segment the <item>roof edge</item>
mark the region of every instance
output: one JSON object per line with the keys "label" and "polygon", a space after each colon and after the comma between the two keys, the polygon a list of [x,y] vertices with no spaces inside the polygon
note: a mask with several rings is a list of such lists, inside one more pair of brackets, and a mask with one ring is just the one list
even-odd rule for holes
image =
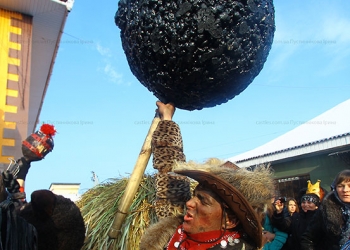
{"label": "roof edge", "polygon": [[69,13],[72,9],[74,4],[74,0],[50,0],[52,1],[60,4],[65,5]]}
{"label": "roof edge", "polygon": [[[263,161],[266,162],[270,162],[287,158],[299,156],[304,154],[308,154],[320,151],[320,148],[316,145],[323,146],[322,150],[326,150],[343,146],[350,145],[350,131],[349,133],[344,133],[339,135],[328,138],[322,139],[312,142],[296,146],[275,151],[252,157],[235,160],[229,159],[228,160],[232,161],[242,167],[242,163],[252,161],[258,162],[255,164],[249,164],[252,165],[260,164],[263,162],[258,160],[260,159],[267,158],[272,158],[268,161]],[[332,146],[324,145],[336,140],[337,144],[331,143]],[[345,137],[349,137],[344,143],[341,142],[342,138],[347,138]],[[295,153],[291,152],[294,150]]]}

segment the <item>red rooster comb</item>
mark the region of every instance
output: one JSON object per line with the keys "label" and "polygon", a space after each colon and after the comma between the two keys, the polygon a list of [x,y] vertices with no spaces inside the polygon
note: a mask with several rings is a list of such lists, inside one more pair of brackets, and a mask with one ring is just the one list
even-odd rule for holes
{"label": "red rooster comb", "polygon": [[53,137],[56,133],[56,130],[54,126],[49,124],[44,124],[40,127],[40,131],[46,135]]}

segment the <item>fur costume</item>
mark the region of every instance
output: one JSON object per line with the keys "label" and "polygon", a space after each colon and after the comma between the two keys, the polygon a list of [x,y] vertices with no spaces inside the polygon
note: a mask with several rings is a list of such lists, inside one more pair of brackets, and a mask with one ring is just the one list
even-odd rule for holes
{"label": "fur costume", "polygon": [[[183,215],[179,217],[184,207],[187,200],[191,198],[190,189],[190,180],[184,175],[173,173],[178,171],[199,170],[215,175],[224,180],[232,186],[235,187],[250,205],[253,212],[257,219],[255,221],[260,233],[259,237],[261,237],[261,222],[267,206],[271,204],[271,198],[274,194],[274,185],[271,171],[265,167],[258,167],[253,171],[245,169],[240,169],[235,166],[231,167],[226,166],[224,161],[217,159],[209,159],[205,164],[200,164],[193,162],[186,163],[184,154],[182,152],[182,142],[180,130],[177,124],[172,121],[161,121],[154,133],[152,140],[153,160],[154,168],[159,170],[157,177],[157,195],[158,201],[156,205],[157,214],[160,219],[158,223],[151,225],[146,231],[141,240],[140,250],[160,250],[165,249],[170,239],[175,232],[177,227],[183,222]],[[241,243],[233,247],[228,245],[226,249],[242,249],[244,244],[246,250],[251,249],[257,249],[253,240],[243,233]],[[221,249],[220,244],[210,249]],[[160,214],[158,211],[164,211]],[[247,220],[242,223],[248,223]],[[168,181],[173,179],[174,182]]]}
{"label": "fur costume", "polygon": [[[5,172],[0,175],[0,197],[6,201],[10,201],[17,207],[13,212],[18,221],[21,221],[21,224],[17,223],[23,229],[15,235],[12,231],[10,238],[14,241],[28,241],[30,240],[22,236],[32,237],[35,242],[35,248],[21,248],[19,249],[56,250],[80,250],[83,245],[85,237],[85,224],[79,209],[71,200],[59,195],[54,194],[48,190],[40,190],[34,191],[31,195],[31,202],[27,203],[15,198],[17,194],[24,194],[19,192],[19,185],[12,175]],[[6,220],[3,213],[2,222]],[[5,231],[2,231],[2,236],[5,237]],[[9,248],[13,250],[18,248]],[[30,234],[29,230],[33,230]],[[9,192],[6,192],[6,187]],[[10,193],[10,190],[15,193]]]}
{"label": "fur costume", "polygon": [[172,217],[168,217],[160,219],[158,223],[151,225],[146,231],[141,240],[140,249],[141,250],[157,250],[164,249],[165,247],[168,243],[171,237],[174,233],[176,229],[183,221],[183,216],[170,216]]}
{"label": "fur costume", "polygon": [[19,215],[33,225],[34,225],[38,232],[39,239],[38,244],[38,250],[80,250],[83,245],[85,237],[85,225],[79,209],[71,200],[60,195],[56,195],[48,190],[37,190],[32,193],[31,198],[31,202],[24,205],[19,211]]}
{"label": "fur costume", "polygon": [[[176,217],[169,217],[160,219],[159,222],[149,227],[141,239],[140,250],[161,250],[166,249],[170,239],[176,230],[179,225],[183,223],[183,216]],[[240,244],[236,244],[235,246],[228,246],[224,249],[231,250],[243,250],[241,249],[250,250],[254,250],[258,249],[254,245],[250,243],[251,239],[247,238],[246,234],[242,236]],[[220,244],[209,249],[214,250],[221,250],[222,248]]]}
{"label": "fur costume", "polygon": [[183,153],[183,144],[179,126],[175,122],[166,120],[164,121],[160,121],[156,129],[153,134],[152,141],[153,167],[158,170],[156,177],[156,196],[157,198],[155,206],[156,213],[158,218],[162,218],[182,214],[186,201],[190,199],[191,196],[190,191],[190,183],[187,177],[176,175],[170,175],[167,173],[172,171],[172,167],[175,161],[185,161],[185,156]]}
{"label": "fur costume", "polygon": [[[245,169],[235,169],[224,167],[222,166],[224,162],[218,159],[211,159],[204,164],[198,164],[194,162],[185,163],[177,161],[173,171],[183,171],[187,169],[193,169],[205,171],[212,173],[227,181],[236,187],[254,208],[258,215],[258,218],[262,218],[266,208],[270,201],[274,191],[274,185],[270,170],[264,167],[258,167],[253,171]],[[177,226],[181,224],[183,220],[178,217],[170,217],[161,219],[158,223],[151,226],[145,233],[141,240],[140,250],[156,250],[165,249],[171,237],[176,230]],[[256,249],[253,243],[249,243],[250,239],[246,238],[241,240],[246,244],[246,249]],[[226,249],[239,249],[238,246],[232,247],[230,246]]]}

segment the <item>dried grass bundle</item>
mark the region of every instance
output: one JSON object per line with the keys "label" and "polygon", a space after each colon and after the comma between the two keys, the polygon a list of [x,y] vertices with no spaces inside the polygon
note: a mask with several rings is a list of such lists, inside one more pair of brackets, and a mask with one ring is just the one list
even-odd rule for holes
{"label": "dried grass bundle", "polygon": [[152,223],[157,221],[156,215],[152,206],[155,199],[155,181],[154,176],[149,175],[145,175],[137,192],[130,208],[130,212],[127,216],[124,222],[119,235],[118,239],[109,239],[108,232],[113,221],[115,213],[117,212],[119,202],[123,195],[129,178],[113,179],[109,179],[106,183],[96,186],[85,193],[77,203],[77,205],[80,209],[86,225],[87,231],[85,242],[82,250],[109,250],[113,249],[124,250],[133,250],[138,249],[140,239],[143,234],[145,229]]}

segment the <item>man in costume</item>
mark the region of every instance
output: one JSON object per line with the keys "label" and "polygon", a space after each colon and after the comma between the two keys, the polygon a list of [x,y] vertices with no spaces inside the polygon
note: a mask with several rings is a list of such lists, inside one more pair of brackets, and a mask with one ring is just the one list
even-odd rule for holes
{"label": "man in costume", "polygon": [[[156,178],[157,188],[157,201],[155,206],[159,221],[146,230],[140,245],[140,250],[183,249],[254,249],[260,249],[266,241],[264,237],[261,223],[265,210],[271,203],[271,199],[274,195],[274,184],[271,171],[265,166],[257,167],[253,170],[241,169],[234,164],[216,159],[209,159],[205,164],[199,164],[192,162],[185,162],[185,157],[182,151],[182,140],[179,127],[172,119],[175,109],[174,105],[157,102],[158,110],[161,120],[152,138],[153,162],[154,167],[159,171]],[[193,192],[193,196],[191,199],[189,177],[198,182]]]}

